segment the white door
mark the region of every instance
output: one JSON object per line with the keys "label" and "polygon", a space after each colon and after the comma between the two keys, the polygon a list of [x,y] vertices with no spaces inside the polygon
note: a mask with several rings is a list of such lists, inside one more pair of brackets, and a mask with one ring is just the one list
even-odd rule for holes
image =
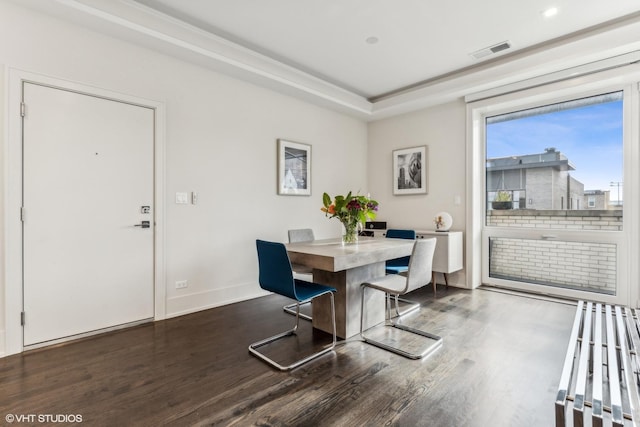
{"label": "white door", "polygon": [[[152,318],[154,313],[154,256],[153,183],[154,169],[154,110],[108,99],[30,83],[23,83],[23,97],[25,112],[23,123],[23,238],[24,346],[39,344]],[[150,228],[141,227],[142,221],[149,221]]]}

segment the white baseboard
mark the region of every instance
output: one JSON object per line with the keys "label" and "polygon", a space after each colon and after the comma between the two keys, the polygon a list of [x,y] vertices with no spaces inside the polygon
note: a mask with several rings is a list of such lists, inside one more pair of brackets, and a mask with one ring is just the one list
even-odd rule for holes
{"label": "white baseboard", "polygon": [[243,285],[197,293],[188,294],[183,296],[173,297],[167,299],[166,314],[166,318],[170,318],[188,314],[233,303],[268,295],[270,293],[263,290],[255,283],[249,283]]}
{"label": "white baseboard", "polygon": [[6,352],[5,335],[5,330],[0,330],[0,358],[2,358],[6,356]]}

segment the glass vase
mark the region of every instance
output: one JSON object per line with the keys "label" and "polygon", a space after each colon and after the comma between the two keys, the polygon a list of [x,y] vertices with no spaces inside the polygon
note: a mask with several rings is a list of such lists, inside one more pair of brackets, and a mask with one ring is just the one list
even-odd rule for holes
{"label": "glass vase", "polygon": [[359,221],[342,221],[343,229],[342,242],[344,245],[349,244],[358,244],[359,226]]}

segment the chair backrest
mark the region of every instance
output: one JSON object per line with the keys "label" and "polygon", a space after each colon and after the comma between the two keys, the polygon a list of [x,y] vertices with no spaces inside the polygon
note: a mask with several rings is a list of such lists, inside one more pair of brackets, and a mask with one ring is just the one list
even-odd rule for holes
{"label": "chair backrest", "polygon": [[425,239],[416,240],[411,256],[407,278],[407,286],[404,293],[406,293],[428,284],[432,279],[432,270],[433,258],[436,245],[436,238],[431,238]]}
{"label": "chair backrest", "polygon": [[[394,238],[409,239],[416,240],[416,234],[415,230],[395,229],[388,229],[386,232],[386,238]],[[410,257],[406,256],[408,257],[404,257],[388,260],[386,263],[387,266],[408,266],[410,261]]]}
{"label": "chair backrest", "polygon": [[386,232],[386,237],[389,238],[394,238],[411,239],[415,240],[416,238],[416,234],[415,230],[395,229],[388,229]]}
{"label": "chair backrest", "polygon": [[259,283],[262,289],[282,295],[298,300],[295,290],[295,283],[291,265],[286,248],[282,243],[264,241],[262,240],[256,240],[259,266]]}
{"label": "chair backrest", "polygon": [[312,229],[293,229],[288,231],[289,243],[302,242],[306,242],[315,240],[314,234]]}

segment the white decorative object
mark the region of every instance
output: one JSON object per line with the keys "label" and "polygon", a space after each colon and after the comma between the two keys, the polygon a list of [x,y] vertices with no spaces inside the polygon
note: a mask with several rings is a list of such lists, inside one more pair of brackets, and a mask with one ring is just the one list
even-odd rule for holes
{"label": "white decorative object", "polygon": [[434,222],[436,225],[436,231],[444,232],[449,231],[453,223],[453,220],[450,214],[446,212],[441,212],[435,215]]}

